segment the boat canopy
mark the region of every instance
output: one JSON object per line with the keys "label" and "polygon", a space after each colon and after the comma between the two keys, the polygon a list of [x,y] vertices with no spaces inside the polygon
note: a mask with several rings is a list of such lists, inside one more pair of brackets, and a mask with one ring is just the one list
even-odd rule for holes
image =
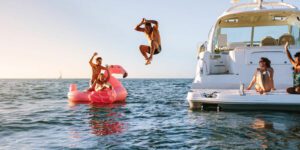
{"label": "boat canopy", "polygon": [[271,26],[288,25],[299,26],[300,28],[300,11],[290,10],[262,10],[258,11],[255,11],[235,13],[228,14],[223,16],[218,19],[217,26],[222,27],[243,27],[264,26]]}
{"label": "boat canopy", "polygon": [[226,14],[240,12],[250,11],[265,10],[275,10],[275,9],[279,10],[288,9],[292,9],[296,10],[299,9],[295,6],[287,3],[281,2],[263,2],[263,0],[256,0],[256,2],[252,3],[243,3],[235,5],[223,13]]}
{"label": "boat canopy", "polygon": [[224,12],[222,16],[220,17],[219,18],[217,22],[217,26],[222,27],[240,27],[259,26],[263,26],[286,25],[296,25],[300,26],[300,12],[296,6],[287,3],[279,2],[265,2],[259,1],[255,3],[244,3],[235,5]]}
{"label": "boat canopy", "polygon": [[[257,7],[257,3],[244,4],[235,6],[227,10],[218,20],[215,26],[212,42],[211,46],[213,51],[224,51],[233,50],[237,47],[246,47],[269,46],[280,46],[284,45],[288,41],[292,45],[300,47],[300,12],[297,7],[284,3],[271,3],[263,2],[264,5],[258,5],[261,7]],[[241,8],[248,8],[245,10],[241,11]],[[266,6],[272,6],[271,8],[267,8]]]}

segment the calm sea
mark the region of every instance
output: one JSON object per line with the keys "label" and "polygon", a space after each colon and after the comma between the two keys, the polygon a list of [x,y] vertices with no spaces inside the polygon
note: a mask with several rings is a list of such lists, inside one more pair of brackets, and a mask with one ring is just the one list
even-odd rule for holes
{"label": "calm sea", "polygon": [[300,114],[295,113],[277,112],[212,112],[189,111],[187,101],[185,100],[187,92],[192,81],[191,79],[126,79],[122,81],[129,94],[126,103],[104,106],[93,106],[84,104],[78,105],[69,104],[67,98],[69,84],[74,83],[78,84],[80,90],[88,86],[88,80],[0,80],[0,149],[105,149],[218,149],[300,149]]}

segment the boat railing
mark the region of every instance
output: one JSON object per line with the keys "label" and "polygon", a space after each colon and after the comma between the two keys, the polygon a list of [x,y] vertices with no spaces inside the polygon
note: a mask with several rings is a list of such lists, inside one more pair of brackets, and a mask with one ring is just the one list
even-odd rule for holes
{"label": "boat railing", "polygon": [[226,12],[227,13],[240,10],[249,10],[253,9],[251,10],[269,9],[293,9],[297,10],[299,9],[295,6],[287,3],[281,2],[263,2],[261,3],[246,3],[238,4],[228,9]]}

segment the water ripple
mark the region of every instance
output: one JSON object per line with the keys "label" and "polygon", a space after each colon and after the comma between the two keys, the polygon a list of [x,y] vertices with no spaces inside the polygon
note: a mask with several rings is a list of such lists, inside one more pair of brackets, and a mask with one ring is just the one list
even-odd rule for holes
{"label": "water ripple", "polygon": [[190,111],[185,98],[192,80],[178,79],[152,79],[142,80],[126,79],[122,81],[129,93],[126,104],[115,104],[103,106],[89,105],[69,105],[66,96],[69,84],[74,83],[79,84],[78,89],[83,90],[88,86],[88,80],[0,80],[0,149],[42,149],[250,149],[300,149],[300,115],[296,113],[272,112],[208,112]]}

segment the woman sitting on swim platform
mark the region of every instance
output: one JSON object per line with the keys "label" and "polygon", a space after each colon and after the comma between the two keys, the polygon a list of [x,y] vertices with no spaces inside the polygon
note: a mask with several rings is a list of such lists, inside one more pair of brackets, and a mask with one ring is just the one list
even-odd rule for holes
{"label": "woman sitting on swim platform", "polygon": [[255,89],[258,93],[263,94],[267,94],[265,93],[272,91],[270,90],[275,90],[273,77],[274,75],[274,71],[272,67],[271,66],[271,62],[268,58],[262,57],[259,62],[259,67],[255,72],[253,76],[253,78],[250,84],[247,89],[247,90],[251,90],[252,87],[255,83]]}
{"label": "woman sitting on swim platform", "polygon": [[290,61],[293,66],[294,73],[293,74],[293,78],[294,82],[293,83],[293,87],[287,88],[287,92],[290,94],[300,94],[300,52],[298,52],[294,55],[294,59],[293,59],[291,54],[289,50],[288,49],[289,45],[288,41],[285,46],[285,50]]}

